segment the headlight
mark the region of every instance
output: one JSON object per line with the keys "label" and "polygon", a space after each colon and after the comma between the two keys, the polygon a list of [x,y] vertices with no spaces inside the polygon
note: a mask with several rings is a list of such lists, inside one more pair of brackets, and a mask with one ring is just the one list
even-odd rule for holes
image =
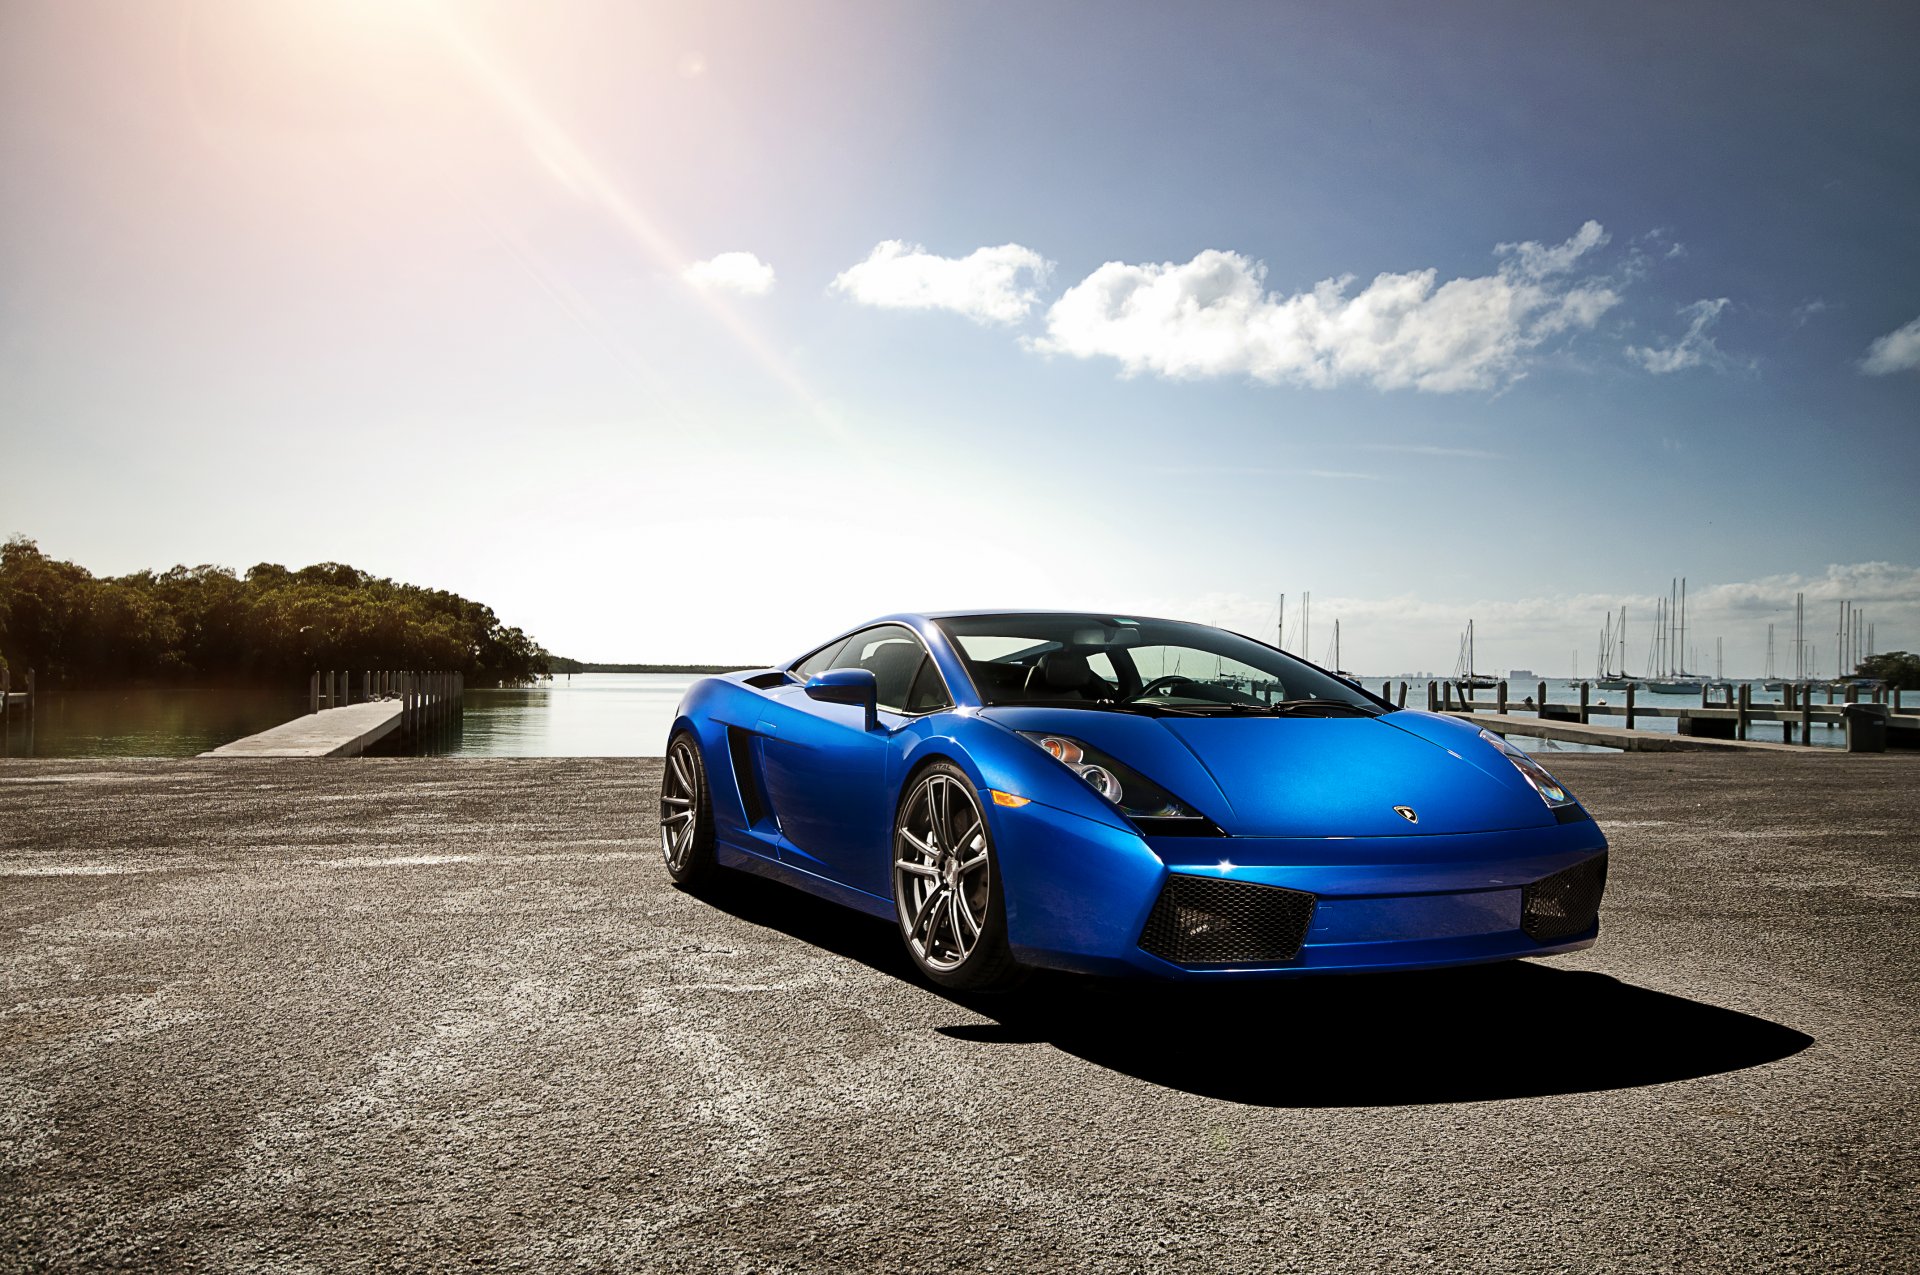
{"label": "headlight", "polygon": [[1483,729],[1479,733],[1481,738],[1503,753],[1542,798],[1549,807],[1557,810],[1577,804],[1569,792],[1543,767],[1530,755],[1489,730]]}
{"label": "headlight", "polygon": [[1206,824],[1204,817],[1159,786],[1101,751],[1072,738],[1045,732],[1019,732],[1026,738],[1058,760],[1124,814],[1135,820],[1191,820],[1198,824]]}

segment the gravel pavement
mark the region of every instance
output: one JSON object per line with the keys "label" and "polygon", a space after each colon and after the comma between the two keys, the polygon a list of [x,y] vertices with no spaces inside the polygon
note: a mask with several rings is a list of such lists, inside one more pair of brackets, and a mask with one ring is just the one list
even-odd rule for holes
{"label": "gravel pavement", "polygon": [[1151,1270],[1913,1270],[1920,1247],[1920,934],[1920,757],[1647,755],[1554,758],[1609,832],[1615,853],[1600,945],[1582,954],[1477,970],[1199,990],[1049,977],[1002,1001],[952,998],[916,983],[889,925],[742,879],[703,900],[669,886],[654,840],[658,761],[413,759],[0,763],[0,1267],[168,1269]]}

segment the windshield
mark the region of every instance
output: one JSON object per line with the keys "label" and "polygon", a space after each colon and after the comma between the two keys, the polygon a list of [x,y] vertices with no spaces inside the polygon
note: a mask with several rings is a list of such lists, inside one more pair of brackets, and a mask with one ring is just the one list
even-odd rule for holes
{"label": "windshield", "polygon": [[950,618],[937,621],[961,654],[984,705],[1045,704],[1080,708],[1200,715],[1255,713],[1318,715],[1372,715],[1389,707],[1352,684],[1270,647],[1224,630],[1182,622],[1093,615],[1011,614]]}

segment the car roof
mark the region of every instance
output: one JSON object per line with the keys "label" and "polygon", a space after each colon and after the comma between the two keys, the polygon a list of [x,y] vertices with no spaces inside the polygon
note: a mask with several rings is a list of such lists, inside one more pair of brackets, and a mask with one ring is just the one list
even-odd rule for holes
{"label": "car roof", "polygon": [[912,619],[935,620],[965,618],[1020,617],[1076,617],[1099,616],[1168,622],[1165,618],[1115,610],[1079,609],[1070,610],[1038,608],[977,608],[971,609],[908,613],[892,616],[885,619]]}

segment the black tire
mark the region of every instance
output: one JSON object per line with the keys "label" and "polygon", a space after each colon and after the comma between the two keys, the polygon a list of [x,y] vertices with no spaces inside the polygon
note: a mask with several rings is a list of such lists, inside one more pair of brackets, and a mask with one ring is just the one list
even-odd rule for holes
{"label": "black tire", "polygon": [[928,980],[947,989],[978,992],[1004,991],[1022,982],[1027,971],[1013,958],[1008,940],[1002,874],[980,800],[965,772],[949,762],[933,762],[916,774],[901,800],[894,822],[891,877],[897,924],[910,959]]}
{"label": "black tire", "polygon": [[696,887],[710,883],[719,870],[714,851],[715,840],[711,796],[700,748],[692,731],[681,730],[669,742],[661,783],[660,814],[663,859],[671,877],[683,886]]}

